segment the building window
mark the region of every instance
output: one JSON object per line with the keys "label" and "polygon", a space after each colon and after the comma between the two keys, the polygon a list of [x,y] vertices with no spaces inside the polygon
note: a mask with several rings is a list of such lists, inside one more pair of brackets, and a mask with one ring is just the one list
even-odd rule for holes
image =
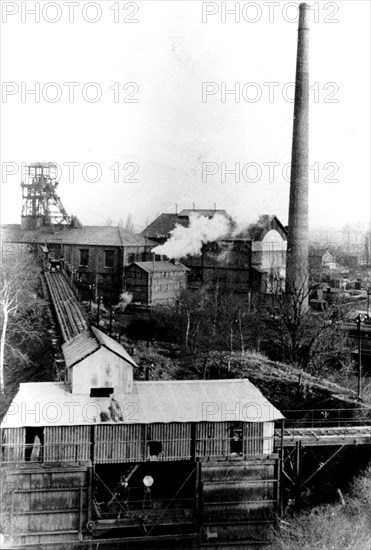
{"label": "building window", "polygon": [[[26,427],[25,438],[25,461],[29,461],[33,460],[43,461],[44,432],[44,428],[32,427]],[[35,456],[36,455],[33,459],[33,452]]]}
{"label": "building window", "polygon": [[105,267],[108,268],[113,268],[114,266],[114,250],[105,250]]}
{"label": "building window", "polygon": [[231,426],[230,429],[230,451],[232,456],[241,456],[243,453],[243,430],[242,426],[238,425],[236,426]]}
{"label": "building window", "polygon": [[83,266],[88,266],[89,262],[89,250],[87,249],[80,249],[80,265]]}
{"label": "building window", "polygon": [[111,275],[103,274],[102,275],[102,283],[105,284],[110,284],[111,286],[112,282],[112,277]]}

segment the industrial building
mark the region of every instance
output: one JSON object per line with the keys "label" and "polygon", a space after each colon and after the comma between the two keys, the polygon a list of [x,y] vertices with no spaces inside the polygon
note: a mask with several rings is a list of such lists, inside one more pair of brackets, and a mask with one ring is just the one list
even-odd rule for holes
{"label": "industrial building", "polygon": [[51,163],[35,163],[26,166],[25,181],[21,183],[22,193],[22,206],[21,225],[15,224],[2,226],[1,233],[2,246],[10,253],[12,244],[26,244],[32,247],[37,253],[41,252],[46,262],[60,260],[79,291],[82,298],[88,299],[102,297],[107,301],[115,303],[125,288],[124,277],[124,268],[132,262],[152,259],[151,251],[153,244],[147,238],[118,226],[85,226],[74,216],[69,216],[56,192],[58,184],[56,180],[56,166]]}
{"label": "industrial building", "polygon": [[[63,337],[64,377],[60,382],[22,384],[1,424],[2,491],[4,548],[135,548],[228,550],[239,547],[248,550],[264,546],[279,501],[284,437],[282,429],[280,457],[275,446],[274,423],[283,416],[249,380],[139,381],[135,379],[136,364],[124,348],[99,330],[86,326],[73,295],[66,301],[68,281],[62,271],[47,276],[50,295]],[[287,294],[292,295],[300,284],[306,293],[308,235],[307,226],[308,204],[308,20],[309,6],[302,3],[300,7],[289,227]],[[272,274],[285,267],[280,264],[286,244],[285,230],[275,217],[243,238],[231,244],[227,238],[224,258],[235,246],[241,260],[237,272],[246,273],[246,283],[250,289],[253,271]],[[44,189],[51,198],[54,187],[46,186],[41,178],[35,193],[30,187],[30,216],[50,219],[50,209],[41,210]],[[199,269],[203,281],[216,258],[214,251],[202,254]],[[263,246],[254,243],[270,244],[280,234],[280,249],[267,257]],[[286,440],[292,448],[296,444],[298,480],[301,443],[288,432]],[[39,202],[37,209],[31,201]]]}
{"label": "industrial building", "polygon": [[171,236],[171,231],[178,225],[185,227],[189,226],[191,216],[196,215],[211,218],[218,214],[226,217],[230,224],[230,234],[203,245],[199,255],[189,255],[181,259],[182,263],[190,269],[189,282],[192,289],[204,284],[212,286],[216,284],[225,291],[258,298],[262,295],[282,292],[285,282],[287,230],[276,216],[263,215],[256,222],[246,226],[245,230],[237,232],[235,223],[230,219],[224,210],[182,210],[179,214],[162,214],[143,231],[142,235],[159,244],[164,244]]}
{"label": "industrial building", "polygon": [[280,460],[274,449],[274,423],[283,417],[249,380],[199,380],[139,381],[135,379],[136,364],[123,346],[96,328],[87,326],[63,272],[49,272],[46,277],[49,294],[60,327],[65,368],[59,382],[22,383],[1,424],[1,457],[4,548],[97,548],[181,548],[227,548],[234,542],[247,548],[266,539],[267,525],[273,521],[279,499]]}
{"label": "industrial building", "polygon": [[126,267],[125,272],[125,279],[126,291],[132,295],[132,304],[155,305],[175,305],[180,296],[182,290],[187,287],[187,273],[189,269],[179,262],[163,261],[149,261],[145,262],[135,262]]}
{"label": "industrial building", "polygon": [[62,259],[66,269],[84,299],[95,298],[101,296],[108,301],[117,302],[120,294],[125,290],[124,273],[125,267],[134,261],[145,261],[152,257],[150,252],[154,245],[140,235],[135,234],[120,227],[108,226],[89,226],[76,228],[66,226],[52,227],[41,227],[35,230],[24,230],[18,225],[3,226],[3,243],[10,248],[11,243],[26,243],[43,252],[50,260],[57,259]]}

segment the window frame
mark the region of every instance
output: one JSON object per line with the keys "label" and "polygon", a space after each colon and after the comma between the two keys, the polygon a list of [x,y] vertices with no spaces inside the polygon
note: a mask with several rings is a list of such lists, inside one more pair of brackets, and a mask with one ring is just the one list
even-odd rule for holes
{"label": "window frame", "polygon": [[[80,256],[79,260],[79,264],[81,267],[85,267],[89,266],[89,262],[90,250],[87,248],[80,248],[79,251]],[[84,258],[84,255],[86,255],[86,261],[83,262]]]}

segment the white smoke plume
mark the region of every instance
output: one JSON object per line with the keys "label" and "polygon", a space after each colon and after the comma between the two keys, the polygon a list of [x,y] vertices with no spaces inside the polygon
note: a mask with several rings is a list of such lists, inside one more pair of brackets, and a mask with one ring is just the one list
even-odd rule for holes
{"label": "white smoke plume", "polygon": [[152,249],[152,253],[160,255],[166,255],[168,258],[177,259],[190,255],[196,256],[201,254],[202,245],[206,243],[215,241],[226,236],[230,233],[230,220],[221,214],[217,214],[211,218],[194,214],[190,216],[189,226],[185,227],[181,225],[176,225],[174,229],[170,232],[171,236],[164,244]]}
{"label": "white smoke plume", "polygon": [[132,302],[133,296],[132,294],[126,291],[120,294],[120,299],[118,305],[116,306],[116,310],[123,312],[128,305]]}

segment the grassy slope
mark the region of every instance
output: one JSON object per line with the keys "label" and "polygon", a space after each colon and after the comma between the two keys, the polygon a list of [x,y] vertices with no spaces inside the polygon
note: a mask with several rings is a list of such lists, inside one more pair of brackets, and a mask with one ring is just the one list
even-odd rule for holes
{"label": "grassy slope", "polygon": [[[345,374],[341,372],[329,373],[332,379],[313,376],[289,365],[271,361],[260,354],[247,352],[243,355],[239,353],[214,352],[208,355],[208,363],[207,376],[214,378],[247,378],[257,386],[264,395],[268,399],[279,409],[338,408],[350,408],[359,406],[355,389],[357,380],[356,373],[352,371]],[[138,343],[135,359],[142,367],[137,372],[138,377],[144,377],[145,366],[153,363],[154,367],[151,371],[151,379],[191,379],[202,377],[204,360],[201,356],[195,370],[182,359],[173,357],[169,346],[164,347],[159,343],[153,347],[147,348],[144,343]],[[363,405],[371,408],[371,384],[364,381],[363,388]],[[343,380],[348,387],[342,384]]]}
{"label": "grassy slope", "polygon": [[344,504],[340,502],[334,505],[317,506],[309,511],[290,518],[286,518],[280,524],[280,530],[275,533],[274,540],[271,550],[320,550],[370,550],[371,546],[371,466],[363,474],[357,477],[349,494],[344,497]]}

